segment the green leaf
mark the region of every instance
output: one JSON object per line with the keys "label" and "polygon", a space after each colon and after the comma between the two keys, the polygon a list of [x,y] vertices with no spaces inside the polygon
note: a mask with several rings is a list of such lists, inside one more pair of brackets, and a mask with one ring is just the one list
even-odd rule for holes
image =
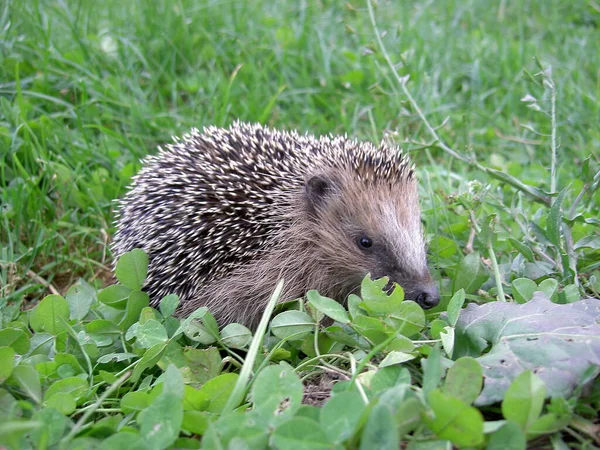
{"label": "green leaf", "polygon": [[561,249],[561,234],[562,216],[561,205],[567,190],[567,187],[558,194],[550,208],[546,222],[546,230],[548,238],[557,249]]}
{"label": "green leaf", "polygon": [[59,295],[52,294],[45,297],[31,312],[29,318],[31,328],[35,331],[40,332],[47,332],[53,335],[56,335],[67,328],[65,324],[69,319],[69,306],[66,300]]}
{"label": "green leaf", "polygon": [[325,433],[317,423],[305,417],[294,417],[280,424],[274,431],[271,437],[271,441],[275,448],[301,450],[324,449],[328,449],[332,446]]}
{"label": "green leaf", "polygon": [[513,296],[516,302],[522,304],[528,302],[533,296],[533,294],[538,288],[537,284],[533,281],[527,278],[519,278],[512,281],[512,289]]}
{"label": "green leaf", "polygon": [[387,449],[392,450],[396,450],[400,448],[400,444],[396,428],[395,419],[390,406],[382,403],[378,403],[373,408],[370,413],[362,433],[359,450],[369,450],[374,449],[383,450]]}
{"label": "green leaf", "polygon": [[526,450],[527,440],[525,435],[519,426],[513,422],[508,421],[491,435],[487,445],[486,450]]}
{"label": "green leaf", "polygon": [[440,438],[449,440],[458,447],[474,447],[479,445],[484,441],[483,426],[484,422],[483,417],[477,409],[471,407],[455,397],[445,394],[438,389],[433,389],[427,396],[429,405],[433,412],[433,417],[426,415],[423,416],[423,420],[428,427]]}
{"label": "green leaf", "polygon": [[340,81],[345,84],[346,83],[352,84],[355,85],[359,85],[364,79],[364,72],[361,70],[352,70],[345,73],[345,74],[340,77]]}
{"label": "green leaf", "polygon": [[214,448],[218,447],[231,449],[238,448],[263,449],[268,448],[267,443],[273,429],[267,427],[267,424],[263,417],[258,414],[254,411],[245,414],[240,411],[233,411],[224,414],[215,422],[210,421],[202,440],[202,444],[201,448]]}
{"label": "green leaf", "polygon": [[514,177],[507,173],[489,168],[486,168],[486,172],[492,175],[497,179],[503,181],[509,185],[514,187],[517,189],[526,193],[536,201],[545,204],[549,204],[549,200],[548,196],[544,194],[542,190],[536,187],[522,183],[519,179]]}
{"label": "green leaf", "polygon": [[138,326],[136,332],[136,344],[142,348],[149,348],[162,343],[166,343],[168,339],[167,333],[163,325],[156,320],[152,319]]}
{"label": "green leaf", "polygon": [[464,288],[465,294],[470,294],[475,293],[488,278],[489,276],[486,270],[481,263],[481,258],[479,252],[472,252],[474,253],[467,254],[457,266],[453,282],[452,291],[456,292]]}
{"label": "green leaf", "polygon": [[410,352],[414,350],[415,346],[412,340],[399,334],[386,346],[385,351]]}
{"label": "green leaf", "polygon": [[375,393],[401,385],[411,385],[411,378],[410,373],[407,368],[400,366],[389,366],[387,367],[380,367],[373,376],[370,382],[370,387],[372,392]]}
{"label": "green leaf", "polygon": [[321,411],[322,408],[311,405],[304,404],[296,411],[295,417],[305,417],[315,422],[319,422]]}
{"label": "green leaf", "polygon": [[413,336],[421,331],[425,326],[426,321],[423,309],[416,303],[412,301],[405,301],[398,306],[390,317],[390,321],[394,323],[397,332],[407,337]]}
{"label": "green leaf", "polygon": [[154,366],[160,359],[165,351],[166,345],[165,343],[161,343],[152,347],[147,350],[136,364],[136,365],[130,379],[131,382],[137,382],[143,371]]}
{"label": "green leaf", "polygon": [[486,216],[481,225],[481,230],[478,236],[480,241],[488,248],[492,247],[495,241],[496,233],[495,229],[497,217],[497,213],[491,213]]}
{"label": "green leaf", "polygon": [[231,348],[235,348],[240,349],[246,348],[250,343],[252,339],[252,332],[246,327],[240,324],[235,323],[231,323],[224,327],[221,331],[221,335],[222,343],[227,346]]}
{"label": "green leaf", "polygon": [[9,346],[13,348],[16,353],[22,355],[28,352],[30,347],[29,336],[23,330],[15,328],[5,328],[0,331],[0,346]]}
{"label": "green leaf", "polygon": [[361,311],[360,306],[359,306],[362,301],[360,297],[355,294],[350,294],[348,297],[347,304],[349,313],[352,318],[356,318],[358,315],[362,314]]}
{"label": "green leaf", "polygon": [[205,326],[207,330],[213,337],[218,338],[219,336],[219,328],[215,318],[214,317],[209,311],[207,311],[202,318],[202,322],[204,326]]}
{"label": "green leaf", "polygon": [[161,377],[163,381],[163,393],[171,393],[175,395],[180,399],[183,400],[184,396],[184,382],[180,370],[171,363],[167,368],[163,376]]}
{"label": "green leaf", "polygon": [[94,342],[97,346],[106,347],[110,346],[117,337],[121,336],[121,332],[115,323],[109,320],[97,319],[89,322],[84,325],[84,328],[88,335]]}
{"label": "green leaf", "polygon": [[138,450],[146,450],[149,448],[147,443],[137,434],[130,431],[121,431],[109,437],[98,446],[98,450],[113,450],[117,449]]}
{"label": "green leaf", "polygon": [[444,350],[449,357],[453,357],[455,338],[455,329],[447,325],[440,334],[440,339],[442,343],[442,346]]}
{"label": "green leaf", "polygon": [[541,416],[527,429],[527,437],[532,438],[537,437],[543,434],[555,433],[568,426],[572,419],[571,414],[563,415],[557,415],[553,413],[549,413]]}
{"label": "green leaf", "polygon": [[526,245],[515,239],[509,236],[508,240],[514,248],[522,254],[529,262],[534,263],[535,261],[534,255],[532,249]]}
{"label": "green leaf", "polygon": [[159,307],[161,313],[164,317],[168,317],[172,315],[176,310],[179,303],[179,297],[175,294],[170,294],[161,299]]}
{"label": "green leaf", "polygon": [[394,330],[390,330],[380,319],[366,316],[359,315],[353,318],[353,327],[356,331],[376,345],[386,340],[388,336]]}
{"label": "green leaf", "polygon": [[2,383],[11,376],[15,363],[15,352],[13,348],[4,346],[6,347],[0,347],[0,383]]}
{"label": "green leaf", "polygon": [[[184,329],[184,333],[186,337],[195,342],[197,342],[203,345],[210,345],[216,342],[218,340],[213,333],[202,323],[198,320],[188,321]],[[205,313],[207,314],[202,316],[205,317],[210,313]]]}
{"label": "green leaf", "polygon": [[[387,391],[385,397],[382,401],[396,409],[394,415],[395,424],[399,436],[403,437],[415,429],[422,424],[421,418],[424,408],[423,404],[412,394],[408,386],[399,386]],[[402,390],[409,394],[399,395],[397,393]]]}
{"label": "green leaf", "polygon": [[450,324],[453,328],[456,324],[461,310],[464,304],[465,300],[465,292],[463,288],[462,288],[455,293],[448,304],[447,311],[447,316]]}
{"label": "green leaf", "polygon": [[35,413],[32,419],[40,422],[44,425],[32,432],[32,440],[36,443],[38,448],[43,447],[47,445],[51,446],[57,443],[61,438],[66,430],[68,423],[67,418],[57,410],[53,408],[45,408]]}
{"label": "green leaf", "polygon": [[70,393],[64,392],[57,392],[49,398],[44,402],[45,406],[49,407],[54,408],[64,415],[70,415],[75,411],[76,407],[76,402],[74,397]]}
{"label": "green leaf", "polygon": [[203,385],[199,391],[209,399],[210,403],[206,410],[212,413],[221,413],[235,385],[239,375],[232,373],[224,373],[210,380]]}
{"label": "green leaf", "polygon": [[577,302],[581,299],[581,295],[577,286],[573,284],[565,285],[563,289],[558,295],[560,300],[560,303],[564,304]]}
{"label": "green leaf", "polygon": [[473,403],[481,391],[483,384],[483,371],[480,364],[473,358],[465,356],[455,361],[448,371],[446,377],[442,390],[444,394],[450,395],[460,400],[469,405]]}
{"label": "green leaf", "polygon": [[502,403],[502,413],[507,420],[512,421],[521,427],[526,433],[533,423],[538,419],[541,414],[546,394],[546,389],[544,384],[541,379],[530,371],[525,371],[518,376],[509,387]]}
{"label": "green leaf", "polygon": [[592,370],[597,374],[600,370],[595,362],[600,343],[597,338],[600,334],[598,299],[586,299],[563,305],[552,302],[539,290],[528,303],[522,304],[507,302],[492,302],[481,305],[470,304],[462,312],[456,327],[455,354],[459,356],[469,355],[477,358],[484,370],[486,382],[476,404],[487,405],[502,401],[505,397],[507,387],[527,368],[541,377],[551,397],[567,397],[590,377],[588,370]]}
{"label": "green leaf", "polygon": [[41,389],[41,385],[38,372],[32,366],[21,363],[13,369],[11,379],[15,380],[21,389],[23,391],[37,404],[41,403],[42,399]]}
{"label": "green leaf", "polygon": [[431,336],[432,339],[439,339],[441,331],[442,332],[447,326],[448,328],[448,324],[445,320],[435,319],[429,323]]}
{"label": "green leaf", "polygon": [[124,310],[127,305],[127,301],[133,290],[130,288],[120,284],[115,284],[105,288],[98,293],[98,300],[102,303],[119,310]]}
{"label": "green leaf", "polygon": [[223,365],[222,358],[217,348],[213,347],[205,349],[197,349],[188,347],[183,350],[183,355],[190,368],[193,378],[195,384],[201,385],[220,374]]}
{"label": "green leaf", "polygon": [[183,419],[182,399],[173,393],[169,392],[163,392],[143,411],[140,414],[138,421],[140,425],[140,433],[145,442],[150,449],[163,449],[168,447],[173,444],[179,435]]}
{"label": "green leaf", "polygon": [[80,321],[87,315],[90,310],[92,304],[96,299],[96,290],[83,280],[80,279],[78,283],[74,285],[67,291],[66,298],[70,311],[70,319]]}
{"label": "green leaf", "polygon": [[322,296],[315,290],[311,290],[307,292],[306,296],[310,304],[327,316],[340,323],[348,323],[350,320],[347,312],[343,306],[338,302],[330,298]]}
{"label": "green leaf", "polygon": [[557,280],[553,279],[546,279],[539,284],[538,289],[544,293],[548,299],[554,300],[557,296],[558,288],[559,284]]}
{"label": "green leaf", "polygon": [[184,398],[183,407],[184,411],[188,410],[192,410],[203,411],[210,405],[211,400],[206,393],[189,385],[184,385]]}
{"label": "green leaf", "polygon": [[185,333],[190,324],[197,321],[203,317],[208,311],[206,307],[200,307],[192,313],[184,320],[182,321],[180,325],[177,329],[173,334],[171,338],[174,340],[178,338],[181,334]]}
{"label": "green leaf", "polygon": [[110,353],[98,358],[98,364],[107,364],[113,362],[127,361],[138,357],[137,353]]}
{"label": "green leaf", "polygon": [[17,449],[21,448],[22,438],[21,440],[22,435],[31,433],[43,426],[43,422],[29,419],[30,420],[4,420],[0,422],[0,444],[8,444],[8,448]]}
{"label": "green leaf", "polygon": [[210,421],[210,416],[206,412],[191,410],[184,411],[182,425],[182,429],[194,434],[202,435],[206,430]]}
{"label": "green leaf", "polygon": [[335,341],[343,344],[348,345],[353,347],[364,348],[367,342],[360,342],[359,337],[356,332],[348,327],[343,327],[333,325],[325,329],[326,335]]}
{"label": "green leaf", "polygon": [[295,310],[289,310],[276,315],[271,322],[271,331],[277,338],[284,339],[290,338],[296,340],[302,339],[315,330],[315,322],[309,315],[303,312]]}
{"label": "green leaf", "polygon": [[119,328],[124,331],[126,330],[139,320],[142,310],[149,306],[149,297],[147,293],[137,290],[131,292],[127,304],[125,314],[119,324]]}
{"label": "green leaf", "polygon": [[121,399],[120,402],[120,407],[125,414],[142,411],[144,409],[150,404],[150,396],[147,392],[137,391],[127,392]]}
{"label": "green leaf", "polygon": [[431,351],[427,359],[422,359],[421,364],[423,368],[423,377],[422,388],[424,393],[428,393],[439,386],[442,377],[443,371],[441,363],[441,354],[439,349],[436,345]]}
{"label": "green leaf", "polygon": [[78,377],[69,377],[55,382],[48,388],[44,395],[44,400],[47,401],[54,395],[58,393],[64,393],[72,396],[77,403],[84,401],[87,397],[89,386],[87,381]]}
{"label": "green leaf", "polygon": [[429,243],[429,248],[432,253],[439,256],[443,260],[450,260],[454,255],[462,253],[461,252],[455,241],[445,236],[439,234],[434,236]]}
{"label": "green leaf", "polygon": [[401,364],[408,361],[415,359],[417,357],[414,355],[409,353],[398,351],[392,351],[387,354],[385,358],[383,359],[379,365],[382,368],[395,365]]}
{"label": "green leaf", "polygon": [[363,280],[361,284],[361,293],[362,301],[359,306],[370,312],[385,314],[395,312],[403,305],[404,295],[404,291],[398,284],[394,284],[394,289],[392,293],[388,295],[384,290],[384,288],[388,282],[388,278],[384,277],[377,280],[372,280],[368,274]]}
{"label": "green leaf", "polygon": [[142,287],[146,278],[148,269],[148,256],[142,249],[134,249],[131,251],[123,254],[118,261],[115,270],[115,275],[121,284],[133,290],[140,290]]}
{"label": "green leaf", "polygon": [[271,424],[280,423],[288,418],[292,417],[297,410],[302,404],[303,392],[302,382],[291,366],[281,362],[278,366],[269,366],[260,371],[255,380],[252,386],[251,393],[251,398],[255,408],[270,417]]}
{"label": "green leaf", "polygon": [[331,397],[321,409],[319,419],[321,427],[332,442],[341,443],[353,436],[360,422],[361,417],[366,405],[358,392],[352,391],[338,393]]}

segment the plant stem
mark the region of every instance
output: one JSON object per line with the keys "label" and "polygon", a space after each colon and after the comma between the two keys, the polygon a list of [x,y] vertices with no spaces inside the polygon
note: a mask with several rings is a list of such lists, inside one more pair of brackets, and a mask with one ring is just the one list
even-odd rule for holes
{"label": "plant stem", "polygon": [[556,193],[557,186],[556,173],[557,149],[556,115],[556,92],[555,85],[551,77],[548,77],[546,80],[551,93],[551,192]]}
{"label": "plant stem", "polygon": [[506,301],[503,290],[501,277],[500,275],[499,268],[493,247],[490,241],[488,245],[488,250],[490,258],[492,262],[492,267],[493,269],[495,282],[497,290],[497,297],[498,301],[502,302]]}
{"label": "plant stem", "polygon": [[372,0],[367,0],[367,4],[371,23],[373,27],[378,45],[385,59],[402,91],[430,134],[433,138],[436,145],[452,157],[461,161],[485,173],[503,183],[507,183],[531,197],[535,200],[549,206],[551,202],[549,197],[543,194],[534,187],[524,184],[519,180],[507,174],[486,167],[480,164],[472,157],[468,157],[454,150],[443,142],[433,127],[427,119],[416,101],[410,93],[406,85],[408,77],[400,77],[381,39],[380,34],[375,18],[372,4]]}
{"label": "plant stem", "polygon": [[222,412],[224,414],[236,408],[244,398],[244,394],[248,385],[260,346],[262,344],[272,312],[282,293],[284,284],[284,280],[280,280],[273,293],[266,307],[253,339],[251,343],[237,381],[232,391]]}

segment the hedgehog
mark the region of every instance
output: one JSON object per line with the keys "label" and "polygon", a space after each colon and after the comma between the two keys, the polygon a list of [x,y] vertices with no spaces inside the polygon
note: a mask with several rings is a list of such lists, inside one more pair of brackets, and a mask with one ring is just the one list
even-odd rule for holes
{"label": "hedgehog", "polygon": [[279,131],[257,124],[235,122],[229,128],[207,127],[201,132],[195,129],[161,148],[156,156],[146,157],[128,192],[119,203],[112,251],[116,258],[135,248],[142,248],[149,256],[148,275],[144,287],[154,306],[167,294],[174,293],[179,296],[178,316],[186,316],[205,305],[221,325],[236,322],[255,328],[278,281],[284,279],[284,289],[280,301],[302,298],[310,288],[344,303],[348,295],[357,291],[367,273],[373,278],[388,277],[388,291],[397,283],[403,287],[406,299],[414,300],[425,309],[438,305],[440,296],[427,265],[415,167],[398,147],[384,143],[378,145],[334,135],[317,137],[292,131]]}

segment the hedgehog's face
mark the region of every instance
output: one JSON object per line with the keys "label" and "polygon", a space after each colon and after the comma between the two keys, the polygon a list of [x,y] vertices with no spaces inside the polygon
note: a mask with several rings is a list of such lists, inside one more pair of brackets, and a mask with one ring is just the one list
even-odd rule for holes
{"label": "hedgehog's face", "polygon": [[339,172],[312,176],[306,183],[305,196],[308,214],[315,226],[313,239],[319,259],[317,263],[323,265],[322,270],[329,273],[346,294],[356,290],[366,274],[370,273],[373,278],[388,277],[402,286],[405,292],[405,298],[417,301],[423,308],[431,308],[439,303],[440,296],[427,268],[416,182],[413,178],[391,183],[387,180],[363,182],[353,174]]}

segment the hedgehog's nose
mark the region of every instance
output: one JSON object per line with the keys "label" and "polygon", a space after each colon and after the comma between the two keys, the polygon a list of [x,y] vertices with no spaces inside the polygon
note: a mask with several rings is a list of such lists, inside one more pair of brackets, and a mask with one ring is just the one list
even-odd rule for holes
{"label": "hedgehog's nose", "polygon": [[428,285],[430,286],[423,287],[420,292],[418,291],[416,292],[415,301],[424,309],[429,309],[434,307],[438,305],[440,300],[440,295],[438,289],[433,285]]}

